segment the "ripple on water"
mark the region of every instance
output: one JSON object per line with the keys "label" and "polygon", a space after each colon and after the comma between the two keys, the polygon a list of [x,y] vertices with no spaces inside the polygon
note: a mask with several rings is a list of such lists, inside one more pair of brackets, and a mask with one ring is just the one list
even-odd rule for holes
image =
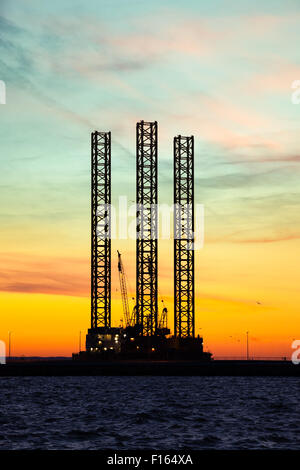
{"label": "ripple on water", "polygon": [[1,400],[0,405],[0,449],[99,449],[103,448],[122,449],[274,449],[298,449],[300,444],[299,429],[300,421],[299,378],[252,377],[23,377],[1,378],[0,383]]}

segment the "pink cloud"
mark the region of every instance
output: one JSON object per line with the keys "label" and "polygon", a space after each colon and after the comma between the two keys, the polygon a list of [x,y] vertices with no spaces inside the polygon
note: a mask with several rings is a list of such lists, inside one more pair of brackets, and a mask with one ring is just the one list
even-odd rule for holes
{"label": "pink cloud", "polygon": [[[260,155],[262,150],[268,150],[269,153],[278,152],[281,148],[280,140],[265,131],[272,128],[272,120],[269,116],[265,116],[248,107],[244,107],[228,100],[202,94],[195,94],[193,95],[180,97],[175,101],[176,109],[176,114],[174,114],[171,105],[169,109],[170,119],[174,122],[180,123],[183,132],[193,133],[199,136],[202,141],[209,141],[227,150],[236,151],[247,150],[247,154],[252,153],[256,154],[258,148]],[[174,127],[173,123],[168,123],[169,127]]]}
{"label": "pink cloud", "polygon": [[85,259],[57,258],[45,256],[42,257],[37,255],[33,256],[15,253],[1,253],[0,291],[9,292],[35,293],[59,295],[84,296],[89,296],[89,261]]}
{"label": "pink cloud", "polygon": [[279,93],[284,93],[287,97],[287,101],[289,102],[292,91],[291,86],[295,80],[300,80],[300,65],[290,63],[281,59],[276,58],[276,62],[268,67],[268,71],[255,74],[243,84],[243,89],[253,94],[256,93],[262,94]]}

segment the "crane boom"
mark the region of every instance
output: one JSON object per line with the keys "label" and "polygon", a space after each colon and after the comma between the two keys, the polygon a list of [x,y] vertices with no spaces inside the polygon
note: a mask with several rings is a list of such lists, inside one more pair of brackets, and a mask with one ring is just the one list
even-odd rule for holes
{"label": "crane boom", "polygon": [[130,325],[131,321],[130,317],[129,306],[127,290],[126,279],[124,268],[120,252],[118,251],[117,250],[118,256],[118,267],[120,283],[121,292],[123,308],[124,315],[126,327]]}

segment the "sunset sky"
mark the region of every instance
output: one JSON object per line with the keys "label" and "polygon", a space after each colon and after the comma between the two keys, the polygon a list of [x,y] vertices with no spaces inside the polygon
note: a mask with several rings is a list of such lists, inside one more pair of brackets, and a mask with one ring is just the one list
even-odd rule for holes
{"label": "sunset sky", "polygon": [[[0,291],[1,310],[0,339],[7,341],[8,331],[12,331],[12,355],[68,355],[78,350],[79,330],[83,339],[90,321],[90,133],[94,130],[112,130],[112,194],[114,203],[124,194],[129,202],[135,199],[135,125],[138,120],[157,120],[159,125],[159,199],[161,203],[172,204],[172,139],[176,134],[195,135],[195,198],[205,209],[205,241],[203,249],[196,252],[196,332],[204,336],[204,346],[218,356],[240,356],[246,353],[246,330],[250,339],[250,354],[257,356],[290,356],[292,339],[300,339],[300,155],[299,151],[300,105],[292,104],[293,82],[300,79],[300,56],[299,41],[300,1],[160,0],[53,0],[46,2],[27,0],[0,0],[0,79],[6,83],[6,105],[0,105],[0,172],[1,176]],[[119,325],[122,314],[116,250],[121,251],[128,277],[130,294],[135,296],[135,240],[113,240],[112,316],[114,325]],[[173,329],[173,243],[165,240],[159,244],[159,291],[169,310],[169,326]]]}

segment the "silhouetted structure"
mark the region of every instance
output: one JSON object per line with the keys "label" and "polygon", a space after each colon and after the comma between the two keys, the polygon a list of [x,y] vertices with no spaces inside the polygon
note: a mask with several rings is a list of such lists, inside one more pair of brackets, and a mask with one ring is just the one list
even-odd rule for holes
{"label": "silhouetted structure", "polygon": [[137,224],[136,245],[136,313],[137,323],[140,328],[140,334],[146,336],[151,336],[155,335],[157,328],[158,305],[157,294],[158,287],[157,270],[157,253],[158,249],[157,244],[158,215],[157,210],[158,195],[157,186],[157,167],[158,163],[157,158],[157,137],[158,129],[157,122],[146,122],[142,121],[137,123],[136,132],[136,152],[137,156],[136,179]]}
{"label": "silhouetted structure", "polygon": [[92,191],[91,196],[91,328],[104,327],[111,327],[111,216],[110,212],[111,196],[111,132],[99,132],[95,131],[92,135],[91,160],[92,172],[91,187]]}
{"label": "silhouetted structure", "polygon": [[194,241],[194,137],[184,137],[180,135],[174,138],[174,243],[174,333],[175,337],[184,338],[194,337],[194,251],[193,247]]}
{"label": "silhouetted structure", "polygon": [[136,223],[136,304],[130,316],[125,272],[120,253],[118,251],[118,267],[125,323],[122,327],[111,327],[111,133],[94,131],[91,136],[92,171],[91,188],[91,326],[86,337],[86,350],[73,355],[74,360],[97,361],[114,359],[169,360],[195,360],[208,361],[212,358],[210,353],[203,352],[203,338],[194,336],[194,137],[174,137],[174,201],[175,205],[174,224],[174,233],[175,335],[171,337],[167,322],[167,309],[165,305],[160,317],[158,311],[158,141],[158,123],[140,121],[136,127],[136,200],[137,204]]}
{"label": "silhouetted structure", "polygon": [[102,346],[103,340],[113,342],[113,335],[118,334],[118,329],[111,329],[111,205],[111,133],[94,131],[91,135],[91,327],[88,331],[86,339],[86,347],[88,351],[98,351]]}
{"label": "silhouetted structure", "polygon": [[125,322],[125,327],[134,327],[136,322],[135,318],[135,314],[136,308],[135,306],[131,315],[130,313],[127,288],[126,276],[122,259],[121,253],[117,250],[118,256],[118,268],[120,284],[121,294],[123,307],[123,311]]}

